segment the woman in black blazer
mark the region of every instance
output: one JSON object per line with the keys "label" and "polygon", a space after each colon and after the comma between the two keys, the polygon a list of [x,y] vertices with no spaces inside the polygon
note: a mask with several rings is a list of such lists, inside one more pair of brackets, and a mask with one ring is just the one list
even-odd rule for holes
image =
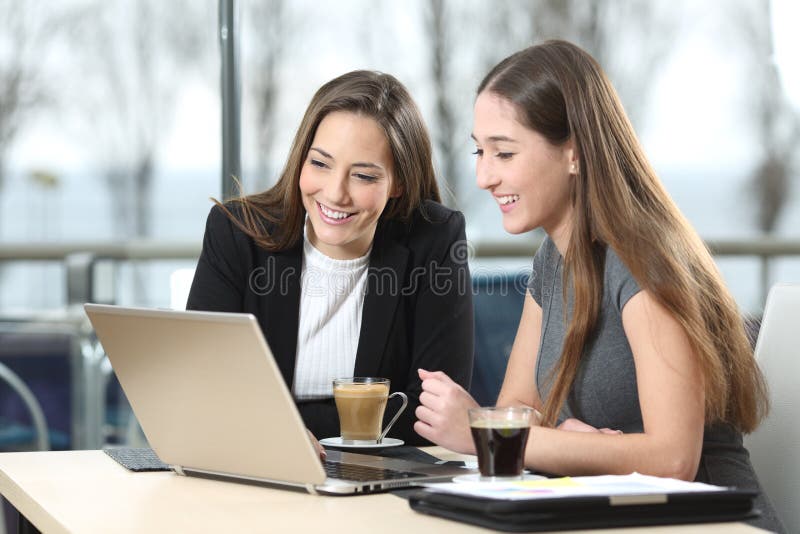
{"label": "woman in black blazer", "polygon": [[[308,428],[317,438],[339,436],[338,416],[332,397],[331,380],[340,376],[377,376],[391,379],[391,391],[404,391],[410,404],[388,435],[412,444],[428,444],[412,430],[422,386],[417,369],[442,370],[467,389],[470,383],[473,357],[473,315],[464,216],[441,205],[433,168],[430,141],[419,111],[405,88],[392,75],[356,70],[326,83],[314,96],[299,127],[285,167],[276,185],[267,191],[213,206],[208,218],[203,247],[188,300],[187,309],[251,313],[256,316]],[[395,406],[388,407],[386,419],[394,413]]]}

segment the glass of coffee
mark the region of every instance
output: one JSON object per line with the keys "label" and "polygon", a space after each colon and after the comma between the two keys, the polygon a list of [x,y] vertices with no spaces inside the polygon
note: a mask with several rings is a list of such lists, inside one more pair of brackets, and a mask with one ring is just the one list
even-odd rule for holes
{"label": "glass of coffee", "polygon": [[[390,380],[385,378],[365,377],[336,378],[333,382],[333,391],[340,422],[341,439],[343,443],[355,445],[362,443],[380,444],[392,426],[405,409],[408,403],[407,396],[401,392],[395,392],[390,395]],[[402,405],[386,427],[382,429],[383,416],[389,398],[397,396],[401,397]]]}
{"label": "glass of coffee", "polygon": [[472,436],[476,448],[481,479],[489,481],[523,479],[524,453],[528,439],[533,410],[525,407],[484,407],[470,409],[468,413]]}

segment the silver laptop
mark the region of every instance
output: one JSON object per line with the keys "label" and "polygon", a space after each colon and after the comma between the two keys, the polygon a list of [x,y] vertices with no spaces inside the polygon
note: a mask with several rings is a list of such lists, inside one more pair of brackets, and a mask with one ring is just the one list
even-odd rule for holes
{"label": "silver laptop", "polygon": [[[223,477],[305,489],[312,493],[339,494],[367,493],[451,478],[465,472],[464,468],[329,450],[326,462],[321,462],[313,446],[297,408],[254,316],[242,314],[155,310],[86,304],[84,308],[150,445],[162,461],[168,464],[179,474]],[[332,471],[344,471],[344,478],[336,478]]]}

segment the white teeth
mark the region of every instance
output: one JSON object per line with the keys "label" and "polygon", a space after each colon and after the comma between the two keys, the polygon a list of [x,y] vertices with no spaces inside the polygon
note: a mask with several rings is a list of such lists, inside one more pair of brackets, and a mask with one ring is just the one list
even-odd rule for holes
{"label": "white teeth", "polygon": [[499,197],[498,196],[498,200],[501,205],[506,205],[516,201],[519,200],[519,195],[513,194],[514,195],[510,195]]}
{"label": "white teeth", "polygon": [[319,204],[322,212],[328,217],[334,219],[343,219],[351,215],[350,213],[334,211],[321,204]]}

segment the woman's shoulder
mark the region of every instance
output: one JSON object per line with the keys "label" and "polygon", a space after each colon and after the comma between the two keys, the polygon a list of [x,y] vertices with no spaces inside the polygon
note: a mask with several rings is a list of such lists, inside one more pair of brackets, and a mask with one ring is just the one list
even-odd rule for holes
{"label": "woman's shoulder", "polygon": [[459,219],[463,221],[464,217],[460,211],[447,207],[440,203],[432,200],[424,200],[412,213],[409,221],[411,225],[430,226],[453,224],[457,224]]}
{"label": "woman's shoulder", "polygon": [[231,232],[235,235],[247,235],[242,228],[244,226],[252,226],[261,228],[269,232],[274,225],[272,221],[276,219],[277,215],[270,217],[266,216],[262,207],[257,209],[251,204],[249,205],[237,199],[238,200],[229,200],[223,203],[217,202],[211,207],[207,221],[207,229],[216,232],[222,231],[227,232]]}
{"label": "woman's shoulder", "polygon": [[240,200],[231,200],[224,203],[215,203],[211,208],[207,218],[204,240],[204,246],[213,246],[218,249],[227,251],[227,256],[236,253],[240,256],[257,258],[272,253],[258,243],[257,235],[269,235],[274,227],[274,223],[262,214],[259,210],[246,206]]}
{"label": "woman's shoulder", "polygon": [[382,242],[386,239],[393,240],[424,255],[438,249],[448,248],[456,242],[466,240],[464,215],[459,211],[449,208],[437,202],[426,200],[412,212],[408,218],[391,220],[384,224],[382,230],[376,234],[376,239]]}
{"label": "woman's shoulder", "polygon": [[617,309],[622,310],[629,299],[641,290],[640,286],[623,260],[610,246],[606,246],[605,269],[605,282],[606,290]]}
{"label": "woman's shoulder", "polygon": [[407,224],[407,233],[410,240],[424,240],[445,241],[449,242],[464,237],[466,224],[463,213],[457,210],[449,208],[435,201],[427,200],[422,202],[420,206],[416,208]]}
{"label": "woman's shoulder", "polygon": [[605,268],[606,276],[614,279],[623,278],[633,278],[630,270],[623,260],[613,248],[609,246],[606,246],[605,263]]}

